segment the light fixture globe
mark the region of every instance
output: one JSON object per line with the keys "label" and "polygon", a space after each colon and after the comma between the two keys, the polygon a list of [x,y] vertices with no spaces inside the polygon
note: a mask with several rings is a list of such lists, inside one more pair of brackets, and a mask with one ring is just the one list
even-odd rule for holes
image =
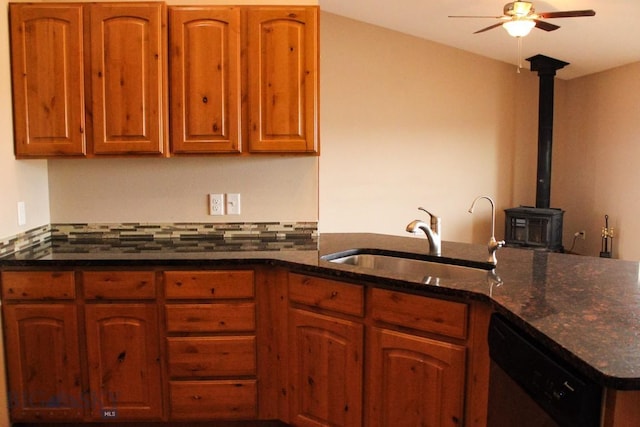
{"label": "light fixture globe", "polygon": [[523,37],[528,35],[536,24],[535,21],[528,19],[514,19],[506,22],[502,24],[503,28],[508,32],[510,36],[515,37]]}

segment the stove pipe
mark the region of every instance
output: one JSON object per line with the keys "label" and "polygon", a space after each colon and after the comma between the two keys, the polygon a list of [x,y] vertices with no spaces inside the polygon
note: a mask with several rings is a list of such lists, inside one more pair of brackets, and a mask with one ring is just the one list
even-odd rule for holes
{"label": "stove pipe", "polygon": [[539,54],[526,59],[531,63],[530,71],[537,71],[539,78],[539,111],[538,134],[538,152],[537,175],[536,200],[536,208],[550,208],[551,163],[552,150],[553,128],[554,98],[554,78],[557,70],[569,65],[569,63]]}

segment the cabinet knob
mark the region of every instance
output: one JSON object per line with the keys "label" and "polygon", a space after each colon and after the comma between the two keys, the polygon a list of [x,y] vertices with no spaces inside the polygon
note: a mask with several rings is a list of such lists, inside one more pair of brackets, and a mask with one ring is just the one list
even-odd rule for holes
{"label": "cabinet knob", "polygon": [[208,97],[204,96],[202,99],[202,102],[206,104],[207,102],[208,104]]}

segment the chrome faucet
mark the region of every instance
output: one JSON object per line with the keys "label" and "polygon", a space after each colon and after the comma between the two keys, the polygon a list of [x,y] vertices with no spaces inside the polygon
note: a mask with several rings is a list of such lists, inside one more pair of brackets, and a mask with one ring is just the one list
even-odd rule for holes
{"label": "chrome faucet", "polygon": [[497,265],[496,251],[501,247],[505,245],[505,241],[496,241],[495,236],[495,206],[494,202],[490,197],[486,196],[478,196],[473,202],[468,212],[472,214],[476,203],[479,199],[486,199],[490,202],[491,206],[492,214],[492,223],[491,236],[488,245],[488,251],[489,253],[488,262],[494,265]]}
{"label": "chrome faucet", "polygon": [[424,208],[420,207],[418,209],[427,213],[430,217],[430,225],[420,220],[415,220],[408,224],[406,228],[407,232],[415,233],[418,229],[423,231],[426,235],[430,246],[429,254],[439,256],[441,253],[440,218],[432,214]]}

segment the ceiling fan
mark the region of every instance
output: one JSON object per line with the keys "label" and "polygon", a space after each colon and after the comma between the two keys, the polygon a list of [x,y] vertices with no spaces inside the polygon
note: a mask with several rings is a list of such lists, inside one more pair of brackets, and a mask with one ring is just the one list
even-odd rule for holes
{"label": "ceiling fan", "polygon": [[536,13],[532,2],[526,1],[514,1],[509,3],[505,4],[502,16],[468,16],[464,15],[448,16],[451,18],[489,18],[498,19],[503,22],[500,22],[474,32],[474,34],[481,33],[492,29],[501,26],[513,37],[523,37],[529,34],[533,27],[548,31],[558,30],[559,26],[543,20],[554,18],[583,17],[594,16],[595,10],[585,10],[544,12]]}

